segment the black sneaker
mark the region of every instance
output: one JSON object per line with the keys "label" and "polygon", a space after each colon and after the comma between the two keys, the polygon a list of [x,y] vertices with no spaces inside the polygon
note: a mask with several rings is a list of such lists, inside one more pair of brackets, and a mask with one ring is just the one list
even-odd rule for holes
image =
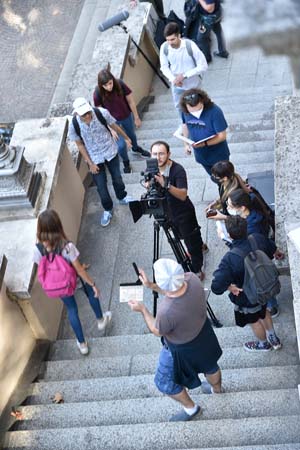
{"label": "black sneaker", "polygon": [[219,57],[227,59],[229,55],[230,54],[226,51],[220,52],[215,51],[214,53],[213,51],[213,55]]}
{"label": "black sneaker", "polygon": [[132,153],[133,153],[142,157],[143,158],[150,158],[151,156],[150,152],[147,151],[140,147],[138,147],[135,149],[132,148]]}
{"label": "black sneaker", "polygon": [[132,169],[130,165],[130,162],[129,161],[127,162],[122,163],[124,164],[124,170],[123,168],[124,173],[132,173]]}

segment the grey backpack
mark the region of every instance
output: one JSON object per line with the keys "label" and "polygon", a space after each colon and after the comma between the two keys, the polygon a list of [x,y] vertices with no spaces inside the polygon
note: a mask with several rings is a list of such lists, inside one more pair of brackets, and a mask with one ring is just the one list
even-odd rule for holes
{"label": "grey backpack", "polygon": [[[185,39],[187,52],[190,57],[191,57],[196,68],[197,64],[197,63],[193,54],[192,48],[191,41],[190,39]],[[169,46],[167,42],[166,42],[162,45],[164,45],[163,50],[164,55],[168,58],[169,48]],[[170,66],[170,63],[169,64]]]}
{"label": "grey backpack", "polygon": [[254,236],[250,235],[248,238],[251,248],[251,252],[246,252],[234,247],[231,252],[240,256],[244,259],[245,274],[242,289],[251,304],[258,304],[265,305],[268,300],[276,296],[280,291],[281,286],[279,279],[279,273],[275,265],[269,257],[261,250],[259,250]]}

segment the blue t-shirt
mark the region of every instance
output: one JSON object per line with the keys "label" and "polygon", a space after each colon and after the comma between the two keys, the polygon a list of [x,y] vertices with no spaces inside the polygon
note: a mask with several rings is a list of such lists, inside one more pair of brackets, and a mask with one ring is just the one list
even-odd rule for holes
{"label": "blue t-shirt", "polygon": [[[183,113],[182,115],[183,121],[187,126],[189,133],[189,138],[196,142],[226,130],[228,126],[222,111],[217,105],[213,104],[212,106],[203,110],[199,119],[189,113]],[[219,161],[228,160],[230,154],[228,145],[226,140],[221,143],[194,149],[195,158],[198,163],[205,165],[212,165]]]}
{"label": "blue t-shirt", "polygon": [[[205,3],[208,5],[215,4],[215,8],[213,12],[214,14],[220,7],[220,0],[205,0]],[[200,14],[206,15],[209,14],[206,10],[205,11],[199,3],[199,8]]]}

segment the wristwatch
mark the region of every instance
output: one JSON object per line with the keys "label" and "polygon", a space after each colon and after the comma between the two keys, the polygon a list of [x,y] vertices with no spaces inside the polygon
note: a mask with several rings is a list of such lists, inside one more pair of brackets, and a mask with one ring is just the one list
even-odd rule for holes
{"label": "wristwatch", "polygon": [[209,146],[208,145],[207,139],[206,141],[204,141],[205,146]]}

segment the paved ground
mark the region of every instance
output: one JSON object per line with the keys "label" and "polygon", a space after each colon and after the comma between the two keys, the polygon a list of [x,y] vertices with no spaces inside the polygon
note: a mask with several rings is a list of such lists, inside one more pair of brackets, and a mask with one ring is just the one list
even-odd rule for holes
{"label": "paved ground", "polygon": [[44,117],[48,109],[76,26],[84,0],[1,0],[0,9],[0,121],[8,122],[28,118]]}

